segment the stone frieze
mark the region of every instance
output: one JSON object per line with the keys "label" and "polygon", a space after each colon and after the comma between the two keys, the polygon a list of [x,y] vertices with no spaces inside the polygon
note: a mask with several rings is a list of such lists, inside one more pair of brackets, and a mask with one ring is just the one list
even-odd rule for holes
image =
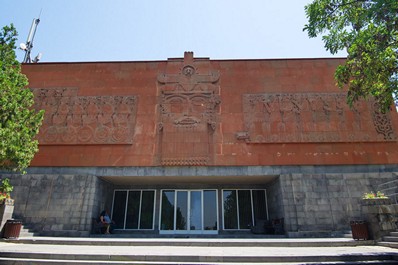
{"label": "stone frieze", "polygon": [[326,142],[377,142],[396,141],[397,137],[391,121],[389,113],[384,114],[377,111],[377,107],[375,101],[357,101],[351,110],[346,103],[346,94],[342,93],[265,93],[263,94],[247,94],[243,95],[243,101],[244,119],[247,135],[244,140],[253,143],[285,143]]}
{"label": "stone frieze", "polygon": [[44,121],[38,136],[39,143],[43,145],[67,145],[90,144],[131,144],[133,136],[136,115],[137,101],[136,96],[77,96],[78,88],[37,88],[32,90],[35,96],[35,109],[45,109]]}

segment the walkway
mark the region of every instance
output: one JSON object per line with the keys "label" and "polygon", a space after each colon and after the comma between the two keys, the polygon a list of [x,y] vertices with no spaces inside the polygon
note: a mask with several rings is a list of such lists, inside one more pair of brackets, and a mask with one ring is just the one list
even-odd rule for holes
{"label": "walkway", "polygon": [[398,264],[398,249],[378,246],[374,245],[373,241],[356,241],[344,238],[326,239],[157,239],[95,238],[64,238],[35,237],[16,240],[0,240],[0,264],[85,264],[89,263],[102,264],[226,264],[339,264],[364,264]]}

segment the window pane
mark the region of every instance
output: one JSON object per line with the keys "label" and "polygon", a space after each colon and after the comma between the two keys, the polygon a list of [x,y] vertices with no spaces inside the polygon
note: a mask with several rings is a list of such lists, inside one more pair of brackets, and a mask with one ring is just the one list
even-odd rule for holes
{"label": "window pane", "polygon": [[140,219],[140,229],[153,229],[153,222],[154,202],[154,191],[143,191],[142,194],[141,216]]}
{"label": "window pane", "polygon": [[239,214],[239,229],[250,229],[250,226],[253,224],[252,219],[252,208],[250,190],[238,190],[238,194]]}
{"label": "window pane", "polygon": [[161,225],[160,229],[163,230],[174,230],[174,207],[175,203],[174,198],[174,191],[163,191],[162,194],[162,203],[161,208],[162,206],[161,215]]}
{"label": "window pane", "polygon": [[191,191],[190,212],[190,230],[202,230],[202,192],[200,191]]}
{"label": "window pane", "polygon": [[115,191],[113,209],[112,215],[112,219],[115,221],[117,228],[124,229],[125,212],[127,195],[127,191]]}
{"label": "window pane", "polygon": [[265,220],[267,219],[267,215],[266,198],[265,190],[254,190],[252,191],[253,197],[253,202],[254,216],[255,220],[261,220],[259,219]]}
{"label": "window pane", "polygon": [[140,191],[129,191],[128,199],[127,210],[126,224],[125,229],[138,229],[139,210],[140,202]]}
{"label": "window pane", "polygon": [[204,229],[207,230],[217,230],[217,208],[216,191],[205,190],[203,193],[204,199]]}
{"label": "window pane", "polygon": [[177,201],[176,220],[176,229],[179,230],[187,230],[187,225],[188,201],[188,192],[186,191],[177,191]]}
{"label": "window pane", "polygon": [[236,192],[235,190],[224,190],[223,193],[224,216],[224,229],[238,229],[237,214]]}

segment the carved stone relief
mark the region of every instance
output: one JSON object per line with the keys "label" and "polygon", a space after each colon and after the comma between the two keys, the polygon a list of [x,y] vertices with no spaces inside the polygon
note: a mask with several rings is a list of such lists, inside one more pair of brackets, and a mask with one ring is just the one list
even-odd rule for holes
{"label": "carved stone relief", "polygon": [[346,95],[342,93],[272,93],[268,94],[245,94],[243,98],[244,120],[248,136],[244,139],[248,142],[258,143],[299,142],[363,142],[386,141],[395,141],[397,137],[392,125],[390,115],[378,112],[373,101],[368,102],[364,101],[356,102],[352,110],[346,103]]}
{"label": "carved stone relief", "polygon": [[160,107],[159,136],[159,147],[160,163],[163,165],[208,165],[212,159],[212,135],[216,128],[217,120],[217,107],[220,103],[219,90],[217,83],[219,79],[219,74],[214,72],[208,71],[203,74],[199,73],[199,69],[195,67],[192,53],[185,53],[184,61],[179,73],[165,73],[159,74],[157,79],[160,91],[159,105]]}
{"label": "carved stone relief", "polygon": [[79,144],[131,144],[134,130],[137,101],[136,96],[77,96],[78,88],[37,88],[32,90],[35,96],[35,109],[45,109],[44,120],[38,138],[40,144],[70,144],[74,145]]}

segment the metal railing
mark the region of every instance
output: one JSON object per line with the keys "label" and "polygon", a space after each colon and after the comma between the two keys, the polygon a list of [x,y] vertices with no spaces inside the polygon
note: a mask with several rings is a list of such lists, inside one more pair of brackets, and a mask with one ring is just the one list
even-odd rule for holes
{"label": "metal railing", "polygon": [[390,198],[392,204],[398,204],[398,177],[397,179],[383,183],[379,185],[378,184],[377,190],[383,193],[388,197]]}

